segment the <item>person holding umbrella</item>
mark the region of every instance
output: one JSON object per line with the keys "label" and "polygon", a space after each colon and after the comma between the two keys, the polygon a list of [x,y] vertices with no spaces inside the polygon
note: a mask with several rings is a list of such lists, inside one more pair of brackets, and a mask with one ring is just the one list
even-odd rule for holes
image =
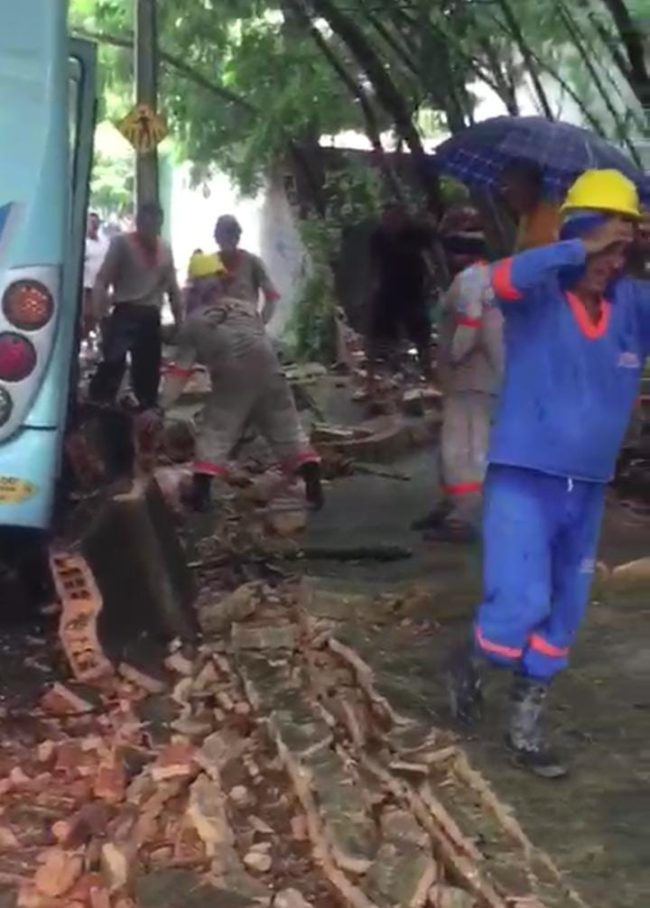
{"label": "person holding umbrella", "polygon": [[580,174],[593,169],[616,169],[640,188],[642,195],[650,195],[650,183],[642,171],[611,143],[590,131],[561,121],[552,121],[542,117],[520,117],[500,116],[483,121],[454,135],[437,147],[431,163],[437,172],[448,174],[471,188],[502,196],[518,219],[520,229],[516,245],[517,252],[555,240],[554,232],[559,225],[554,200],[563,198],[569,188]]}
{"label": "person holding umbrella", "polygon": [[484,598],[477,611],[471,642],[453,655],[448,676],[452,710],[458,719],[469,723],[479,717],[482,703],[481,668],[487,662],[513,670],[514,680],[507,742],[521,765],[546,778],[557,778],[567,771],[548,746],[542,728],[544,706],[552,680],[567,665],[571,646],[584,616],[593,575],[606,487],[614,472],[617,455],[638,393],[643,366],[650,349],[650,286],[625,275],[626,258],[640,214],[638,194],[633,183],[616,170],[586,171],[570,188],[562,209],[564,218],[558,243],[524,252],[492,266],[491,283],[505,319],[505,376],[489,449],[484,512]]}
{"label": "person holding umbrella", "polygon": [[517,232],[514,251],[522,251],[551,243],[557,240],[561,219],[558,205],[544,198],[544,175],[541,168],[524,160],[515,160],[504,169],[500,193],[506,204],[517,220]]}

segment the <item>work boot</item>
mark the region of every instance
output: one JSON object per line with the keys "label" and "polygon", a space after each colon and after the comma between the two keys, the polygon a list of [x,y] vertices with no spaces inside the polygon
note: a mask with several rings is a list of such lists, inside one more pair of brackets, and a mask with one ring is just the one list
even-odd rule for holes
{"label": "work boot", "polygon": [[445,519],[438,525],[425,530],[422,535],[425,542],[442,542],[454,544],[474,544],[480,540],[480,533],[478,529],[470,523],[460,520]]}
{"label": "work boot", "polygon": [[412,530],[420,532],[437,528],[445,521],[451,510],[451,503],[447,500],[442,500],[433,510],[423,517],[416,520],[411,524]]}
{"label": "work boot", "polygon": [[324,505],[324,496],[322,486],[320,464],[316,462],[309,462],[302,465],[298,472],[305,484],[306,499],[311,508],[316,511],[321,510]]}
{"label": "work boot", "polygon": [[209,474],[194,473],[192,479],[192,488],[189,497],[189,502],[191,509],[199,513],[205,513],[210,510],[212,502],[211,497],[212,478]]}
{"label": "work boot", "polygon": [[558,758],[547,746],[542,729],[544,706],[548,693],[548,685],[523,676],[516,676],[512,693],[512,707],[507,738],[507,743],[514,753],[517,764],[543,778],[554,779],[566,776],[568,771]]}
{"label": "work boot", "polygon": [[483,696],[481,672],[482,661],[474,651],[473,646],[465,644],[454,652],[447,666],[446,679],[452,717],[466,725],[472,725],[482,718],[483,704]]}

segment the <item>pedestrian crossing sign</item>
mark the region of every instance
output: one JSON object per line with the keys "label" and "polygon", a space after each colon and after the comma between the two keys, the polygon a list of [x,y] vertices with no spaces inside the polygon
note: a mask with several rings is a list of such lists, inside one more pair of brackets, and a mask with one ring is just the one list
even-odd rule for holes
{"label": "pedestrian crossing sign", "polygon": [[139,154],[149,154],[164,140],[168,133],[167,125],[163,117],[156,113],[147,104],[141,104],[134,107],[132,111],[122,120],[117,125],[118,130],[126,138]]}

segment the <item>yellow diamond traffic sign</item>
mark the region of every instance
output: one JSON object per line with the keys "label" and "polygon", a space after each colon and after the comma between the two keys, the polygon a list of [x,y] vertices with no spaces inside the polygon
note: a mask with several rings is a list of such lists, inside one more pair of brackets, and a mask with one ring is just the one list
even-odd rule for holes
{"label": "yellow diamond traffic sign", "polygon": [[117,126],[118,130],[132,145],[139,154],[146,154],[152,152],[164,139],[168,133],[167,125],[163,117],[153,111],[147,104],[137,105]]}

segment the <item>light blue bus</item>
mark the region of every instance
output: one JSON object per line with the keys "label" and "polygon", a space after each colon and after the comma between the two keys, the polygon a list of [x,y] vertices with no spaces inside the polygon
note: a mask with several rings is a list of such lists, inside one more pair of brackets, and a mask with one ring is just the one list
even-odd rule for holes
{"label": "light blue bus", "polygon": [[0,529],[8,527],[47,530],[52,518],[67,413],[78,318],[95,113],[96,51],[93,44],[69,39],[67,30],[68,0],[19,0],[3,4],[0,32],[0,242]]}

